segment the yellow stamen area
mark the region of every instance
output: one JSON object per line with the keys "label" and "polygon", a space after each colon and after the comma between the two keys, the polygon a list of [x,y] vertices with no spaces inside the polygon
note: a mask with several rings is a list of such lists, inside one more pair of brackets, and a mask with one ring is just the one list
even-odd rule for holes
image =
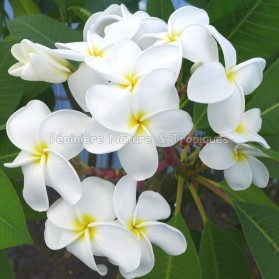
{"label": "yellow stamen area", "polygon": [[126,79],[127,83],[125,84],[120,84],[120,86],[122,89],[126,89],[127,87],[131,87],[131,92],[133,92],[139,81],[139,78],[138,78],[136,73],[132,72],[132,73],[127,74],[123,77]]}
{"label": "yellow stamen area", "polygon": [[104,50],[97,47],[92,47],[94,48],[89,48],[87,49],[87,53],[91,56],[95,57],[99,57],[103,58],[105,54]]}
{"label": "yellow stamen area", "polygon": [[244,124],[242,123],[240,123],[235,130],[235,132],[240,133],[240,134],[244,132],[245,132],[246,128]]}
{"label": "yellow stamen area", "polygon": [[82,232],[83,233],[80,238],[82,239],[80,240],[85,240],[85,233],[87,229],[89,231],[90,239],[91,240],[93,240],[94,237],[96,232],[96,227],[88,227],[88,225],[94,222],[96,222],[95,218],[89,215],[84,215],[81,217],[81,221],[77,219],[74,220],[74,226],[78,233]]}
{"label": "yellow stamen area", "polygon": [[34,154],[33,155],[36,159],[35,163],[40,163],[42,157],[45,156],[45,161],[47,161],[48,157],[48,152],[44,150],[48,148],[49,148],[48,144],[44,142],[40,142],[34,147],[33,152]]}
{"label": "yellow stamen area", "polygon": [[228,81],[232,83],[233,82],[235,81],[236,77],[236,72],[234,72],[230,70],[230,71],[226,73]]}
{"label": "yellow stamen area", "polygon": [[144,227],[140,227],[140,224],[144,222],[143,221],[138,219],[137,220],[136,219],[134,223],[132,219],[128,224],[128,228],[139,240],[141,237],[141,235],[147,231],[147,228],[143,226]]}
{"label": "yellow stamen area", "polygon": [[134,114],[131,114],[131,115],[128,121],[129,121],[129,126],[131,129],[138,125],[138,128],[135,135],[140,135],[144,134],[144,131],[143,126],[147,128],[149,128],[148,127],[150,123],[149,119],[144,119],[143,121],[143,117],[146,115],[143,111],[139,111],[136,117]]}
{"label": "yellow stamen area", "polygon": [[166,33],[166,37],[167,43],[172,43],[177,41],[177,40],[180,36],[180,32],[173,32],[171,33]]}
{"label": "yellow stamen area", "polygon": [[245,160],[247,156],[244,154],[243,154],[241,149],[238,149],[237,152],[234,152],[234,157],[237,161],[241,161],[240,162]]}

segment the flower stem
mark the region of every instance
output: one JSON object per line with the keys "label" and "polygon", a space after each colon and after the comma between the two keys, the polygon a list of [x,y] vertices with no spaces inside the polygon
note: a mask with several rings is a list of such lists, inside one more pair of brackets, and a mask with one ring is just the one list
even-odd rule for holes
{"label": "flower stem", "polygon": [[187,98],[185,98],[179,106],[179,109],[182,109],[186,107],[189,102],[189,99]]}
{"label": "flower stem", "polygon": [[188,186],[188,188],[194,200],[198,210],[201,216],[203,222],[205,225],[205,223],[207,219],[207,217],[204,209],[200,199],[192,183],[189,183]]}
{"label": "flower stem", "polygon": [[176,199],[175,214],[179,213],[181,208],[183,192],[184,180],[185,179],[181,176],[179,176],[178,179],[177,192]]}
{"label": "flower stem", "polygon": [[218,196],[226,202],[231,205],[233,203],[231,198],[224,192],[218,187],[220,187],[218,183],[215,182],[204,177],[198,176],[195,180],[207,188]]}

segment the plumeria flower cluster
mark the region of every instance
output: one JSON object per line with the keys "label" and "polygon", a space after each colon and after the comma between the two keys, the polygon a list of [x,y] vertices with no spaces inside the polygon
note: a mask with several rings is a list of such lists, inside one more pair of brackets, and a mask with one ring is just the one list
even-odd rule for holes
{"label": "plumeria flower cluster", "polygon": [[[104,11],[92,15],[85,24],[82,42],[56,43],[56,49],[51,49],[26,39],[12,47],[12,54],[19,61],[9,69],[9,73],[25,80],[55,83],[67,82],[73,97],[81,108],[81,112],[72,110],[63,110],[51,113],[44,103],[33,100],[12,115],[7,123],[7,133],[10,139],[21,151],[12,164],[7,162],[6,167],[21,167],[24,175],[23,197],[34,210],[47,212],[45,240],[50,249],[60,249],[64,247],[91,268],[103,276],[107,273],[106,265],[96,263],[96,256],[107,257],[111,263],[119,266],[121,274],[126,278],[140,277],[150,272],[155,264],[151,242],[172,256],[184,253],[186,249],[186,239],[177,229],[158,221],[168,218],[171,212],[168,203],[161,195],[152,191],[143,192],[136,203],[137,182],[152,177],[158,168],[159,160],[157,149],[171,147],[187,136],[193,128],[191,116],[179,107],[180,97],[175,85],[181,73],[182,61],[186,59],[193,63],[187,89],[187,98],[194,102],[208,104],[207,114],[210,126],[222,140],[208,143],[199,154],[201,161],[210,168],[222,170],[229,185],[236,190],[246,189],[252,183],[259,187],[266,187],[269,177],[267,169],[256,157],[265,155],[248,142],[255,142],[269,149],[267,142],[258,134],[262,122],[259,109],[255,108],[245,112],[245,95],[252,93],[261,84],[265,62],[262,58],[255,58],[236,65],[236,49],[209,22],[209,17],[205,11],[191,6],[182,7],[172,14],[167,23],[142,11],[131,14],[124,5],[113,4]],[[104,154],[117,151],[120,162],[127,176],[122,177],[115,187],[111,182],[95,177],[89,177],[81,181],[70,161],[84,149],[93,154]],[[62,197],[49,207],[46,186],[53,187]],[[65,138],[80,139],[85,135],[91,140],[53,141],[53,135],[61,135]],[[219,61],[219,45],[224,57],[224,66]],[[76,69],[71,62],[79,63]]]}

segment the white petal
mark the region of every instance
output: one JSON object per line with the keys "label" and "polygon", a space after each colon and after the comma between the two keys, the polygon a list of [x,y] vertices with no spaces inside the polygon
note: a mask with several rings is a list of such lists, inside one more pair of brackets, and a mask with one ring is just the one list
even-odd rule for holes
{"label": "white petal", "polygon": [[189,81],[188,86],[187,92],[188,94],[188,98],[192,101],[200,103],[213,103],[218,102],[224,100],[229,97],[232,93],[235,86],[228,81],[224,67],[218,62],[209,62],[203,64],[194,72]]}
{"label": "white petal", "polygon": [[83,31],[83,36],[85,42],[87,40],[87,36],[88,32],[89,31],[91,26],[95,23],[102,13],[103,12],[99,12],[92,14],[88,19],[85,24]]}
{"label": "white petal", "polygon": [[83,150],[83,146],[82,137],[84,134],[92,119],[85,114],[80,112],[72,110],[61,110],[56,112],[52,113],[45,118],[42,123],[39,130],[40,139],[44,142],[48,143],[48,148],[54,150],[64,157],[68,160],[76,156]]}
{"label": "white petal", "polygon": [[216,62],[219,60],[217,43],[207,29],[202,26],[195,25],[191,25],[184,29],[184,30],[179,37],[181,41],[183,50],[183,57],[195,63],[200,62]]}
{"label": "white petal", "polygon": [[67,80],[70,73],[70,71],[65,71],[55,67],[43,56],[42,55],[30,54],[30,63],[31,63],[35,73],[39,77],[41,81],[43,81],[51,83],[61,83]]}
{"label": "white petal", "polygon": [[260,131],[262,123],[261,112],[261,110],[257,108],[253,108],[245,112],[243,117],[242,122],[247,129],[256,133],[257,133]]}
{"label": "white petal", "polygon": [[122,76],[124,76],[131,73],[133,69],[134,64],[138,58],[142,51],[134,41],[127,39],[122,39],[115,44],[112,49],[111,58],[113,68]]}
{"label": "white petal", "polygon": [[85,149],[91,153],[98,154],[103,154],[113,152],[118,150],[124,146],[128,140],[129,136],[129,134],[115,132],[106,128],[100,124],[95,120],[91,120],[91,122],[88,128],[85,133],[84,141],[84,145]]}
{"label": "white petal", "polygon": [[179,255],[185,252],[186,250],[187,244],[185,238],[181,232],[175,228],[171,226],[164,223],[158,222],[148,222],[143,225],[147,228],[145,233],[148,238],[150,242],[158,246],[166,252],[167,254],[172,255]]}
{"label": "white petal", "polygon": [[130,272],[134,270],[139,266],[141,255],[141,249],[136,237],[128,230],[120,226],[115,225],[107,223],[108,224],[96,225],[96,233],[93,240],[93,252],[95,247],[102,256],[108,257],[113,263],[117,265],[126,272]]}
{"label": "white petal", "polygon": [[[135,93],[135,106],[136,114],[138,111],[142,111],[146,114],[154,113],[154,112],[170,108],[178,109],[179,105],[179,99],[178,94],[174,86],[174,80],[173,76],[169,70],[165,69],[158,69],[153,71],[144,77],[140,82],[134,93]],[[160,82],[157,81],[160,80]]]}
{"label": "white petal", "polygon": [[249,156],[262,157],[268,157],[267,155],[258,149],[255,148],[247,144],[238,144],[237,146],[236,144],[235,150],[238,151],[240,149],[242,153]]}
{"label": "white petal", "polygon": [[135,180],[143,180],[148,178],[152,176],[156,172],[158,165],[158,155],[156,147],[152,137],[149,134],[141,136],[132,138],[131,141],[118,151],[119,159],[124,169],[127,174],[132,176]]}
{"label": "white petal", "polygon": [[77,218],[75,208],[67,203],[66,201],[61,198],[55,202],[51,205],[47,212],[47,216],[50,222],[56,226],[60,228],[69,230],[73,231],[78,230],[75,225],[75,219]]}
{"label": "white petal", "polygon": [[252,180],[253,184],[261,188],[262,188],[266,187],[269,181],[269,173],[266,167],[262,162],[257,159],[253,157],[249,156],[247,159],[249,165],[252,171]]}
{"label": "white petal", "polygon": [[232,44],[224,37],[212,26],[207,26],[208,29],[220,45],[224,56],[225,64],[226,71],[229,72],[231,68],[235,66],[236,64],[236,51]]}
{"label": "white petal", "polygon": [[158,193],[151,191],[144,191],[139,197],[134,216],[134,222],[136,222],[136,220],[141,220],[141,222],[145,222],[152,221],[167,219],[170,215],[171,212],[170,207],[166,200]]}
{"label": "white petal", "polygon": [[68,81],[69,88],[75,99],[81,108],[85,111],[89,111],[86,104],[85,98],[86,92],[89,88],[90,87],[97,84],[106,84],[106,81],[97,75],[97,73],[91,68],[84,63],[81,63],[77,71],[76,71],[72,74],[69,76]]}
{"label": "white petal", "polygon": [[233,166],[225,170],[224,171],[224,176],[228,184],[232,189],[237,191],[246,189],[251,185],[252,181],[252,171],[246,159],[241,159],[236,162]]}
{"label": "white petal", "polygon": [[141,20],[138,18],[130,18],[128,19],[120,20],[120,21],[113,23],[109,25],[105,28],[105,38],[106,42],[113,43],[117,42],[122,39],[132,39],[133,37],[137,32],[140,26]]}
{"label": "white petal", "polygon": [[22,171],[24,176],[24,181],[23,196],[28,205],[33,209],[37,211],[45,211],[48,209],[49,205],[44,174],[45,162],[45,156],[42,156],[41,160],[34,163],[27,164],[22,167]]}
{"label": "white petal", "polygon": [[260,84],[262,82],[263,76],[263,70],[265,66],[265,60],[261,58],[254,58],[240,64],[233,68],[232,72],[236,75],[235,80],[242,89],[244,93],[245,94],[249,94],[255,90]]}
{"label": "white petal", "polygon": [[7,131],[7,135],[14,145],[21,149],[32,150],[37,142],[38,131],[41,124],[43,120],[50,112],[47,106],[41,101],[34,100],[31,101],[24,107],[15,112],[9,119],[6,126]]}
{"label": "white petal", "polygon": [[116,185],[113,198],[114,208],[117,218],[122,224],[124,226],[126,226],[132,221],[134,213],[136,206],[136,192],[137,182],[131,177],[127,175],[127,176],[122,177]]}
{"label": "white petal", "polygon": [[186,137],[192,129],[193,125],[192,120],[190,116],[187,112],[181,110],[175,109],[169,109],[162,111],[158,112],[149,117],[148,118],[149,124],[148,128],[152,136],[155,140],[156,146],[163,147],[167,147],[173,145],[180,140]]}
{"label": "white petal", "polygon": [[223,170],[229,168],[235,163],[236,159],[234,155],[234,149],[235,145],[233,143],[226,139],[216,139],[216,141],[208,143],[208,144],[204,146],[204,147],[199,154],[199,156],[203,163],[209,167],[213,169],[219,170]]}
{"label": "white petal", "polygon": [[46,244],[50,249],[55,250],[61,249],[64,248],[71,243],[75,241],[76,241],[76,239],[80,237],[81,233],[77,233],[73,231],[61,228],[53,224],[50,220],[46,220],[45,227],[44,236]]}
{"label": "white petal", "polygon": [[23,166],[36,161],[38,159],[31,156],[33,155],[29,152],[22,150],[14,160],[13,162],[9,163],[5,163],[4,166],[10,168],[14,168],[18,167]]}
{"label": "white petal", "polygon": [[264,138],[258,134],[253,132],[247,131],[246,133],[248,137],[249,135],[249,140],[246,140],[252,142],[256,142],[263,146],[264,148],[269,149],[270,149],[270,147]]}
{"label": "white petal", "polygon": [[106,266],[102,265],[96,265],[93,252],[91,248],[89,232],[88,230],[85,230],[85,239],[79,239],[70,244],[66,247],[67,250],[78,258],[90,268],[96,271],[101,275],[106,275],[107,271],[107,270]]}
{"label": "white petal", "polygon": [[154,259],[153,250],[151,245],[149,241],[146,237],[147,236],[143,236],[140,241],[141,251],[141,258],[139,267],[134,271],[128,273],[123,270],[120,267],[120,271],[124,278],[129,279],[130,279],[143,276],[147,274],[153,269],[154,263]]}
{"label": "white petal", "polygon": [[207,114],[209,123],[211,127],[216,133],[223,134],[232,131],[237,128],[241,121],[243,117],[245,108],[245,103],[244,94],[236,86],[231,96],[222,101],[208,105]]}
{"label": "white petal", "polygon": [[25,63],[27,62],[26,56],[24,54],[22,50],[22,44],[20,43],[16,44],[14,44],[11,48],[11,52],[14,57],[19,61]]}
{"label": "white petal", "polygon": [[94,177],[89,177],[82,181],[82,188],[83,194],[81,198],[76,205],[78,209],[78,212],[82,215],[89,215],[93,217],[97,221],[113,221],[116,217],[114,212],[113,205],[113,192],[115,187],[113,183],[100,178]]}
{"label": "white petal", "polygon": [[[182,59],[182,55],[180,53],[179,47],[174,45],[156,45],[150,47],[144,51],[142,53],[136,62],[134,68],[136,73],[146,74],[154,70],[159,69],[169,69],[174,76],[176,81],[181,68]],[[149,62],[152,61],[152,63]]]}
{"label": "white petal", "polygon": [[174,12],[170,17],[168,22],[169,26],[171,32],[177,32],[181,31],[188,25],[194,24],[207,25],[209,24],[209,18],[207,14],[204,10],[196,8],[197,7],[188,6],[186,7],[182,7]]}
{"label": "white petal", "polygon": [[87,51],[89,47],[87,42],[75,42],[73,43],[65,43],[67,44],[61,43],[56,43],[55,45],[58,49],[53,50],[54,53],[60,57],[64,58],[65,59],[69,59],[75,61],[84,61],[85,57],[88,55],[87,52]]}
{"label": "white petal", "polygon": [[48,150],[48,156],[45,168],[46,182],[47,185],[53,188],[68,202],[72,205],[74,204],[81,198],[82,192],[80,180],[75,170],[71,164],[63,157],[59,154],[52,150]]}
{"label": "white petal", "polygon": [[133,95],[120,89],[113,88],[109,86],[101,85],[97,85],[90,88],[87,92],[86,97],[86,101],[89,109],[93,117],[102,125],[108,129],[119,132],[128,133],[134,127],[130,127],[129,121],[133,114],[132,105]]}

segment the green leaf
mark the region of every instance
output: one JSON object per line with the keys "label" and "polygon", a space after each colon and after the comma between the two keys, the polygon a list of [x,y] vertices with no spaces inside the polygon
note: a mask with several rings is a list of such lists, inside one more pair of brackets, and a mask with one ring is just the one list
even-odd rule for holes
{"label": "green leaf", "polygon": [[195,246],[189,231],[181,214],[177,214],[170,220],[169,225],[173,226],[182,232],[186,239],[187,243],[187,248],[186,252],[181,255],[177,256],[170,256],[158,248],[154,246],[155,264],[154,269],[147,275],[141,278],[148,279],[179,279],[183,278],[192,279],[201,279],[201,273],[199,261]]}
{"label": "green leaf", "polygon": [[260,134],[264,136],[279,136],[279,127],[278,123],[279,115],[279,89],[278,91],[279,85],[278,75],[279,69],[279,59],[277,59],[267,70],[264,74],[263,81],[247,105],[247,109],[250,109],[256,107],[261,109],[261,114],[263,122],[262,127]]}
{"label": "green leaf", "polygon": [[11,54],[10,50],[14,42],[10,41],[1,41],[0,44],[0,125],[4,125],[11,114],[15,110],[21,99],[24,92],[24,86],[22,86],[22,82],[19,78],[8,75],[8,70],[15,60]]}
{"label": "green leaf", "polygon": [[273,161],[275,160],[271,160],[268,158],[259,158],[262,163],[266,166],[269,172],[270,177],[277,179],[279,179],[279,171],[278,173],[279,166],[279,162]]}
{"label": "green leaf", "polygon": [[205,104],[195,103],[194,108],[194,115],[193,119],[194,125],[196,129],[206,128],[210,126],[208,122],[207,115],[207,105]]}
{"label": "green leaf", "polygon": [[8,28],[12,36],[17,37],[22,39],[25,38],[37,43],[39,43],[51,48],[54,48],[54,44],[57,42],[67,43],[68,42],[72,42],[83,41],[81,33],[76,31],[53,19],[47,16],[39,14],[41,15],[28,15],[19,17],[12,20],[8,24]]}
{"label": "green leaf", "polygon": [[279,228],[278,224],[279,216],[279,209],[268,207],[261,205],[252,204],[240,202],[235,202],[234,207],[238,216],[249,247],[264,279],[271,279],[278,278],[279,270]]}
{"label": "green leaf", "polygon": [[6,255],[4,251],[0,251],[0,278],[7,279],[15,279],[15,274],[13,272],[11,264],[9,259]]}
{"label": "green leaf", "polygon": [[225,181],[220,184],[219,184],[222,190],[224,191],[235,201],[245,202],[258,204],[275,208],[278,208],[278,206],[272,202],[268,196],[267,196],[263,190],[253,185],[251,185],[248,189],[240,191],[235,191],[231,189]]}
{"label": "green leaf", "polygon": [[13,9],[14,15],[16,17],[27,14],[39,14],[40,12],[40,11],[36,3],[32,0],[10,0],[11,5]]}
{"label": "green leaf", "polygon": [[209,0],[186,0],[188,1],[184,0],[186,2],[193,5],[194,6],[205,9],[209,3],[211,1]]}
{"label": "green leaf", "polygon": [[119,5],[124,1],[118,0],[100,0],[96,1],[87,1],[85,7],[86,5],[86,8],[94,12],[98,12],[103,11],[108,7],[113,4],[119,4]]}
{"label": "green leaf", "polygon": [[32,239],[31,239],[27,229],[23,211],[21,207],[20,202],[14,189],[11,183],[8,178],[0,168],[0,195],[1,199],[0,208],[0,249],[4,249],[13,246],[23,244],[32,244]]}
{"label": "green leaf", "polygon": [[170,15],[174,12],[174,8],[172,3],[171,0],[147,0],[147,4],[146,9],[147,13],[149,13],[151,17],[152,16],[160,18],[166,21],[167,22],[169,18]]}
{"label": "green leaf", "polygon": [[207,279],[250,279],[250,273],[246,257],[244,251],[231,237],[212,223],[210,220],[206,221],[206,222],[200,246],[200,251],[199,255],[202,272],[202,278]]}
{"label": "green leaf", "polygon": [[68,9],[68,10],[73,12],[76,15],[85,23],[92,14],[91,12],[84,8],[76,6],[73,6]]}
{"label": "green leaf", "polygon": [[232,0],[224,2],[223,0],[211,0],[207,7],[207,11],[211,20],[211,24],[217,28],[219,32],[229,39],[236,48],[239,60],[240,61],[246,60],[253,57],[261,57],[268,59],[278,55],[279,29],[278,20],[279,22],[279,6],[277,0]]}

